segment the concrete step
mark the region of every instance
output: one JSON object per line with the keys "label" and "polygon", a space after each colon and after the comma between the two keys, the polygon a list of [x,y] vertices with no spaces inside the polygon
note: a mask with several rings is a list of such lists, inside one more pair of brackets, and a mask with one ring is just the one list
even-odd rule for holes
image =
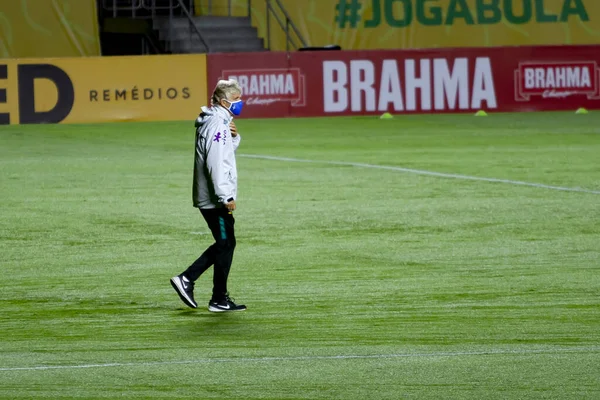
{"label": "concrete step", "polygon": [[[265,51],[263,39],[258,37],[257,29],[251,26],[250,17],[220,17],[204,16],[193,18],[194,23],[212,53],[217,52],[232,52]],[[158,17],[153,20],[153,28],[158,31],[159,38],[166,42],[170,42],[170,50],[175,53],[206,53],[207,50],[197,35],[196,30],[191,26],[188,18],[182,17],[175,17],[171,19],[162,17]]]}
{"label": "concrete step", "polygon": [[[200,33],[205,40],[221,39],[226,40],[242,40],[259,37],[256,28],[250,27],[241,27],[230,30],[223,31],[219,30],[213,30],[199,29]],[[197,33],[193,28],[187,27],[180,27],[171,29],[168,28],[159,30],[159,37],[164,40],[168,40],[171,36],[175,39],[179,38],[190,37],[194,38],[197,37]]]}
{"label": "concrete step", "polygon": [[[233,43],[229,42],[223,42],[209,43],[211,53],[224,52],[236,52],[259,51],[266,51],[262,39],[251,41]],[[205,53],[206,51],[201,42],[176,41],[173,44],[172,51],[180,53]]]}
{"label": "concrete step", "polygon": [[234,49],[247,47],[257,49],[264,49],[264,40],[260,38],[255,38],[251,40],[239,41],[233,42],[225,40],[213,40],[207,41],[211,51],[216,51],[216,49],[225,49],[229,48]]}
{"label": "concrete step", "polygon": [[[216,36],[209,37],[203,36],[204,41],[211,47],[211,51],[213,47],[233,46],[244,46],[244,44],[251,46],[264,48],[264,40],[256,36],[242,36],[238,38],[231,38]],[[202,43],[202,41],[196,36],[190,36],[187,34],[172,36],[172,42],[177,42]],[[161,37],[161,40],[167,40]]]}
{"label": "concrete step", "polygon": [[[236,49],[224,48],[218,48],[211,50],[210,54],[227,53],[246,53],[263,52],[268,50],[263,48],[257,49],[259,48],[240,48]],[[188,51],[184,54],[202,54],[207,53],[200,49],[193,48]]]}
{"label": "concrete step", "polygon": [[[199,29],[229,29],[237,27],[247,27],[251,26],[251,21],[249,17],[223,17],[203,16],[191,18]],[[153,29],[163,29],[168,28],[170,23],[175,27],[185,27],[190,25],[190,20],[186,17],[173,17],[173,19],[169,19],[168,17],[156,17],[153,21]]]}

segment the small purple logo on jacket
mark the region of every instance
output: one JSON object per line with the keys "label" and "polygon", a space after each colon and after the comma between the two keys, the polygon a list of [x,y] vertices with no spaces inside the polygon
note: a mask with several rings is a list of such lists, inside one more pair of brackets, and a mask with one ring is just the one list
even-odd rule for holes
{"label": "small purple logo on jacket", "polygon": [[220,142],[221,138],[223,140],[223,144],[227,143],[226,142],[227,136],[227,131],[224,131],[222,135],[221,132],[219,132],[214,136],[213,141],[218,142]]}

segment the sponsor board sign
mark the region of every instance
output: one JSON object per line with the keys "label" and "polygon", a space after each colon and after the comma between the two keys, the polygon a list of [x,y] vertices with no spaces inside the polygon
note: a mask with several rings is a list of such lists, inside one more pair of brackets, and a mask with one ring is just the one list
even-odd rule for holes
{"label": "sponsor board sign", "polygon": [[67,123],[84,123],[130,121],[194,120],[206,96],[206,55],[179,55],[178,56],[108,57],[0,60],[0,124]]}
{"label": "sponsor board sign", "polygon": [[581,107],[600,109],[600,46],[544,46],[538,47],[476,48],[423,50],[341,51],[322,51],[285,53],[235,54],[208,54],[208,70],[209,86],[221,78],[233,78],[240,81],[247,106],[242,117],[289,117],[380,114],[386,112],[397,114],[410,113],[444,113],[488,111],[574,110]]}

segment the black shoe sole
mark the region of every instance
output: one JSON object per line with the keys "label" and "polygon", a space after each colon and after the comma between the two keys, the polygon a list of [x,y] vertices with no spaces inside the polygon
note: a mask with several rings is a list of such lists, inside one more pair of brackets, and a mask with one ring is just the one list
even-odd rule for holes
{"label": "black shoe sole", "polygon": [[208,311],[218,313],[229,312],[233,312],[246,311],[247,309],[246,307],[242,308],[237,308],[225,309],[213,306],[209,304],[208,309]]}
{"label": "black shoe sole", "polygon": [[183,302],[185,304],[189,307],[194,309],[197,308],[197,304],[190,303],[188,299],[181,293],[178,287],[173,281],[174,280],[170,280],[170,282],[172,286],[175,290],[178,295]]}

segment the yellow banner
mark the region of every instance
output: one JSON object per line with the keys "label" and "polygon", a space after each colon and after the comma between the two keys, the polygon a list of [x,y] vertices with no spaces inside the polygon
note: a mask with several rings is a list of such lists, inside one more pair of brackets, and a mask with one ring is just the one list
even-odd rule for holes
{"label": "yellow banner", "polygon": [[95,0],[3,0],[0,9],[0,58],[55,57],[100,56],[100,48],[97,13]]}
{"label": "yellow banner", "polygon": [[[340,45],[343,50],[457,47],[476,47],[532,45],[598,44],[600,40],[600,0],[302,0],[279,0],[309,46]],[[259,30],[259,35],[267,40],[267,16],[265,0],[252,0],[252,22]],[[286,51],[285,34],[271,14],[269,22],[271,35],[270,49],[281,51]],[[242,11],[248,0],[232,0],[236,10]]]}
{"label": "yellow banner", "polygon": [[194,13],[195,15],[214,16],[223,16],[244,17],[248,17],[248,6],[260,5],[258,3],[266,4],[266,0],[193,0]]}
{"label": "yellow banner", "polygon": [[192,120],[198,115],[200,107],[207,101],[206,55],[170,55],[166,56],[142,56],[36,59],[0,60],[0,124],[65,123],[87,123],[128,121]]}

